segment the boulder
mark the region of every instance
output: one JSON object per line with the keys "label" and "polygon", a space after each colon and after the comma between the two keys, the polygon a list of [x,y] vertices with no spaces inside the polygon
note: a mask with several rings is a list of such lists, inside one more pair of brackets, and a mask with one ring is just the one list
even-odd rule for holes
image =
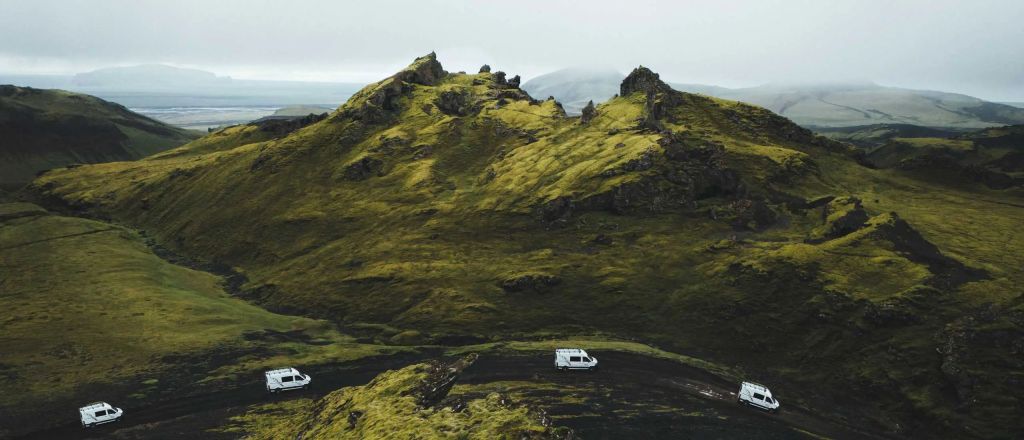
{"label": "boulder", "polygon": [[487,73],[491,72],[491,68],[489,65],[485,64],[479,68],[479,73]]}

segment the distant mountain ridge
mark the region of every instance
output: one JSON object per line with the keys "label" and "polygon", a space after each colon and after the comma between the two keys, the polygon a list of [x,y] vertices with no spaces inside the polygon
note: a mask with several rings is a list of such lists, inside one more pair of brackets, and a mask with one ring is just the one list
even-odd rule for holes
{"label": "distant mountain ridge", "polygon": [[[524,83],[521,87],[533,97],[542,98],[553,96],[563,105],[568,114],[579,114],[588,101],[592,100],[596,103],[606,101],[619,92],[619,84],[626,75],[612,69],[597,69],[569,68],[536,77]],[[566,77],[576,78],[572,81],[565,81]]]}
{"label": "distant mountain ridge", "polygon": [[58,90],[45,90],[5,85],[0,86],[0,186],[15,187],[27,183],[38,171],[79,163],[97,163],[115,161],[133,160],[183,144],[194,138],[199,134],[171,126],[132,112],[123,106],[90,96]]}
{"label": "distant mountain ridge", "polygon": [[740,89],[727,89],[715,92],[714,96],[742,101],[765,107],[802,125],[812,127],[842,127],[881,124],[908,124],[932,127],[959,128],[982,128],[992,126],[1024,123],[1024,109],[986,101],[967,95],[937,91],[917,90],[882,86],[871,83],[853,83],[845,84],[782,85],[776,84]]}
{"label": "distant mountain ridge", "polygon": [[[881,86],[870,82],[851,82],[845,83],[795,84],[774,83],[755,87],[734,89],[710,85],[675,83],[668,83],[678,90],[745,102],[767,108],[806,127],[846,127],[883,124],[905,124],[943,128],[973,129],[1024,123],[1024,109],[1004,104],[990,102],[962,94]],[[609,71],[589,71],[581,69],[564,69],[531,79],[524,84],[524,89],[537,96],[553,96],[564,103],[568,113],[578,113],[589,99],[600,103],[617,93],[618,82]]]}
{"label": "distant mountain ridge", "polygon": [[216,74],[208,71],[156,64],[105,68],[73,75],[0,75],[0,83],[8,83],[20,86],[39,88],[55,88],[93,95],[129,107],[256,106],[322,105],[336,107],[365,85],[361,83],[286,81],[272,80],[242,80]]}
{"label": "distant mountain ridge", "polygon": [[74,75],[71,80],[74,85],[86,87],[112,87],[116,88],[139,87],[151,88],[156,87],[171,87],[205,85],[210,86],[221,86],[228,85],[232,82],[232,78],[225,76],[218,76],[214,73],[196,69],[182,68],[158,64],[149,64],[129,67],[117,67],[105,68]]}

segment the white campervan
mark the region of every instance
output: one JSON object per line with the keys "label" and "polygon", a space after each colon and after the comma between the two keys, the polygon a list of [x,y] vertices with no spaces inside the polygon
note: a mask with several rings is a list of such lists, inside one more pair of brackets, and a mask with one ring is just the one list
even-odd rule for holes
{"label": "white campervan", "polygon": [[747,382],[743,382],[737,398],[737,403],[749,405],[774,412],[778,412],[780,404],[778,400],[774,398],[770,390],[766,387],[757,383]]}
{"label": "white campervan", "polygon": [[265,372],[266,384],[266,388],[269,392],[274,393],[284,390],[297,389],[303,389],[308,387],[311,382],[310,376],[301,374],[299,371],[293,368],[283,368]]}
{"label": "white campervan", "polygon": [[94,402],[80,408],[80,418],[82,426],[88,428],[96,425],[118,421],[123,416],[123,409],[116,408],[105,402]]}
{"label": "white campervan", "polygon": [[573,369],[577,369],[596,370],[598,366],[598,361],[595,357],[589,356],[583,349],[555,349],[555,368],[562,371]]}

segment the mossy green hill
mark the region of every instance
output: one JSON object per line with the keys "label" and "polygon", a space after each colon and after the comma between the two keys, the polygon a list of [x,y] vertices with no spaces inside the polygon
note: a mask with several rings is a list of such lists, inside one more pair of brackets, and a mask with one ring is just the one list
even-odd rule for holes
{"label": "mossy green hill", "polygon": [[1024,186],[1024,124],[986,129],[953,136],[916,136],[896,137],[869,151],[866,158],[873,165],[884,168],[899,168],[921,178],[940,183],[950,183],[957,185],[976,183],[993,189],[1016,191],[1019,195]]}
{"label": "mossy green hill", "polygon": [[174,127],[132,112],[122,106],[91,96],[58,90],[44,90],[0,84],[0,183],[1,187],[19,187],[29,182],[39,171],[71,164],[133,160],[183,144],[196,138],[198,134]]}
{"label": "mossy green hill", "polygon": [[[219,276],[175,265],[156,255],[137,232],[104,222],[57,215],[30,203],[1,203],[0,212],[0,328],[0,392],[6,397],[0,404],[0,438],[73,421],[73,405],[107,397],[126,407],[220,388],[219,382],[237,382],[239,373],[287,362],[341,361],[390,352],[390,348],[359,344],[335,331],[329,323],[306,318],[275,314],[226,294]],[[293,343],[275,341],[274,335],[292,335]],[[199,388],[194,383],[200,379],[208,383]],[[323,341],[316,346],[301,341]]]}
{"label": "mossy green hill", "polygon": [[1019,286],[1024,282],[1024,237],[1014,234],[1024,211],[1015,195],[989,189],[937,187],[902,173],[865,167],[852,147],[819,137],[762,108],[672,90],[647,68],[637,68],[621,83],[620,94],[581,118],[567,117],[557,101],[535,101],[502,72],[451,75],[429,54],[390,78],[366,87],[326,119],[269,140],[217,142],[215,136],[138,162],[100,164],[47,172],[31,188],[44,203],[110,218],[148,231],[160,243],[190,257],[231,265],[248,279],[240,288],[244,296],[268,308],[332,320],[385,341],[446,343],[600,332],[638,340],[726,365],[786,389],[789,403],[825,410],[874,429],[920,436],[996,436],[1021,431],[1022,399],[1004,390],[1008,381],[1021,381],[1024,314]]}
{"label": "mossy green hill", "polygon": [[316,401],[304,400],[262,405],[252,408],[243,416],[236,417],[225,431],[244,434],[247,439],[267,439],[301,438],[312,440],[325,439],[493,439],[514,440],[573,439],[572,431],[562,427],[555,427],[542,411],[513,402],[508,396],[492,393],[485,398],[468,400],[447,397],[462,371],[476,359],[476,354],[447,363],[437,361],[408,366],[400,370],[384,372],[364,386],[340,389]]}

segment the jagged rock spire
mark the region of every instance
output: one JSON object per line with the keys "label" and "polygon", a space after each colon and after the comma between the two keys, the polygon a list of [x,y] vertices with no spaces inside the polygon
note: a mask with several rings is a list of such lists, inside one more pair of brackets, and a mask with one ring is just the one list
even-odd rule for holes
{"label": "jagged rock spire", "polygon": [[593,100],[590,100],[586,106],[582,110],[580,123],[587,124],[595,117],[597,113]]}
{"label": "jagged rock spire", "polygon": [[442,79],[447,74],[444,70],[442,65],[437,61],[435,51],[424,56],[416,58],[413,63],[394,76],[397,78],[407,82],[425,85],[434,85]]}
{"label": "jagged rock spire", "polygon": [[658,74],[643,66],[639,66],[632,71],[622,82],[620,86],[620,96],[627,96],[638,91],[647,94],[656,93],[660,93],[673,90],[668,85],[661,80]]}

